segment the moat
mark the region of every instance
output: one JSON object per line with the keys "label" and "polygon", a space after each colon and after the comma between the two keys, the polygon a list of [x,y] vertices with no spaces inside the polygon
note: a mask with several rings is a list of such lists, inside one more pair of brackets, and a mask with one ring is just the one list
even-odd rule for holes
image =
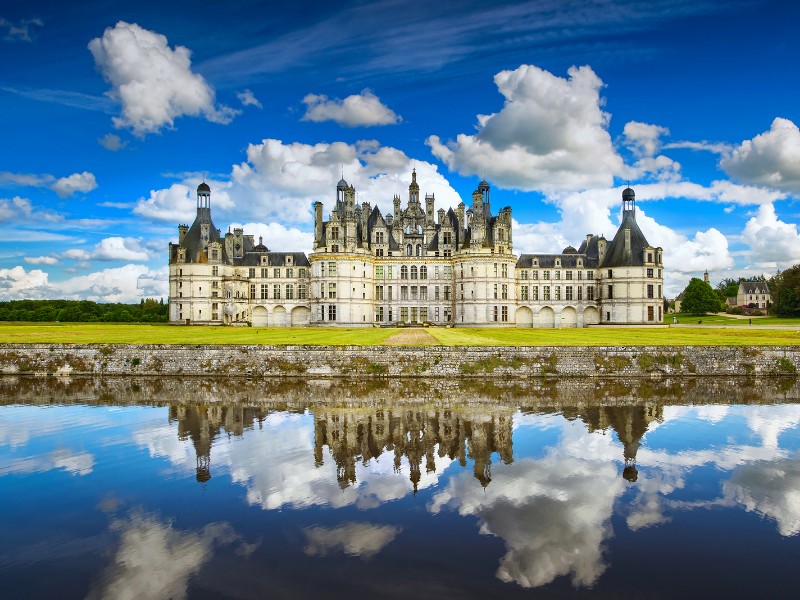
{"label": "moat", "polygon": [[795,378],[553,379],[526,382],[355,380],[4,377],[0,379],[0,501],[4,543],[0,551],[0,588],[8,598],[290,598],[311,597],[484,598],[488,597],[777,598],[796,596],[794,567],[800,552],[800,386]]}

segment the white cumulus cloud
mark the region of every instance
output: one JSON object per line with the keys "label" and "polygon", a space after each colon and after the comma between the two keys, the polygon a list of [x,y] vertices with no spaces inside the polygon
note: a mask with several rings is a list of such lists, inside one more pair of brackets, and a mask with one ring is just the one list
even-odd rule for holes
{"label": "white cumulus cloud", "polygon": [[800,239],[797,224],[784,222],[778,218],[773,204],[764,204],[759,207],[757,214],[748,220],[742,233],[742,240],[751,247],[749,257],[755,264],[765,268],[770,267],[786,268],[800,260]]}
{"label": "white cumulus cloud", "polygon": [[236,94],[237,98],[239,99],[243,106],[255,106],[258,108],[263,108],[261,102],[254,96],[253,92],[249,89],[245,89],[245,90]]}
{"label": "white cumulus cloud", "polygon": [[449,168],[462,174],[483,174],[501,187],[525,190],[572,190],[611,185],[614,176],[623,172],[623,161],[615,150],[607,128],[610,116],[602,110],[603,102],[600,93],[603,83],[590,67],[570,67],[567,80],[533,65],[522,65],[515,70],[499,72],[493,80],[506,100],[500,112],[488,115],[478,115],[478,133],[474,135],[459,134],[454,142],[443,144],[437,136],[430,136],[427,141],[434,155],[447,164]]}
{"label": "white cumulus cloud", "polygon": [[305,554],[311,556],[326,556],[332,554],[342,553],[348,556],[357,556],[365,560],[373,557],[392,541],[403,529],[387,525],[379,525],[353,522],[338,527],[332,528],[318,526],[305,528],[304,532],[308,543],[304,549]]}
{"label": "white cumulus cloud", "polygon": [[58,178],[50,187],[55,191],[60,198],[65,198],[77,192],[87,193],[97,188],[97,184],[94,174],[85,171],[81,173],[75,173],[67,177]]}
{"label": "white cumulus cloud", "polygon": [[795,123],[785,118],[775,118],[769,130],[743,142],[720,161],[720,166],[732,177],[746,183],[770,187],[796,195],[800,194],[800,131]]}
{"label": "white cumulus cloud", "polygon": [[57,258],[50,256],[39,256],[37,257],[24,257],[25,262],[32,264],[40,264],[51,265],[60,264]]}
{"label": "white cumulus cloud", "polygon": [[107,95],[121,104],[121,115],[112,119],[116,128],[128,128],[139,137],[160,131],[164,127],[173,127],[175,119],[184,115],[196,116],[203,115],[208,121],[226,124],[239,112],[226,106],[215,104],[215,91],[205,79],[191,69],[190,50],[182,46],[170,47],[165,36],[121,20],[112,28],[107,28],[102,37],[91,40],[88,46],[99,70],[112,87]]}
{"label": "white cumulus cloud", "polygon": [[354,94],[342,99],[330,99],[324,95],[309,94],[302,100],[307,108],[303,120],[316,122],[333,121],[343,126],[350,127],[388,125],[400,123],[403,119],[379,100],[369,89],[365,89],[359,94]]}

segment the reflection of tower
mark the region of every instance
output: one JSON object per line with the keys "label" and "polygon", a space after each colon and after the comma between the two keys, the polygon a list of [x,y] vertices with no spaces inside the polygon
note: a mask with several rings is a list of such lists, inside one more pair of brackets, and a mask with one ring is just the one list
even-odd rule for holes
{"label": "reflection of tower", "polygon": [[461,414],[451,409],[442,410],[410,408],[394,412],[389,409],[361,409],[327,408],[315,410],[315,465],[323,464],[323,447],[327,444],[337,469],[337,479],[343,488],[356,482],[356,465],[359,460],[364,464],[386,452],[392,452],[395,472],[400,472],[404,456],[409,466],[409,478],[416,494],[422,477],[422,465],[424,460],[426,473],[436,472],[436,455],[459,461],[462,466],[466,465],[467,454],[474,462],[475,476],[485,488],[491,480],[491,455],[496,451],[505,464],[513,461],[511,437],[512,421],[510,408],[491,409],[480,407],[472,407],[469,414]]}
{"label": "reflection of tower", "polygon": [[621,476],[633,484],[638,478],[638,471],[636,467],[636,455],[642,439],[650,423],[655,420],[660,421],[663,417],[662,406],[650,403],[646,403],[640,406],[596,407],[583,410],[580,415],[587,424],[590,432],[605,429],[610,426],[615,430],[620,441],[623,445],[624,468]]}

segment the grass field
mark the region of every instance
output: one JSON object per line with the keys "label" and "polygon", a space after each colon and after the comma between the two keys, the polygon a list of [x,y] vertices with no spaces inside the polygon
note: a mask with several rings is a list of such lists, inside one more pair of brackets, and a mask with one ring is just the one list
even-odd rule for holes
{"label": "grass field", "polygon": [[[750,317],[738,317],[721,314],[704,315],[700,316],[680,313],[682,314],[669,314],[665,316],[664,322],[671,325],[673,316],[677,318],[679,324],[697,324],[700,320],[702,325],[725,325],[746,327],[750,325]],[[789,318],[769,317],[766,316],[762,317],[752,317],[752,325],[779,325],[792,326],[800,328],[800,319],[796,318]]]}
{"label": "grass field", "polygon": [[[389,337],[403,330],[394,328],[274,328],[175,326],[160,324],[37,323],[0,323],[0,343],[149,344],[223,344],[294,345],[377,345],[385,343]],[[745,319],[741,328],[722,329],[707,323],[705,316],[702,326],[687,328],[640,328],[618,327],[579,329],[460,329],[430,328],[424,329],[442,345],[465,346],[575,346],[698,345],[800,345],[800,324],[793,320],[798,329],[784,329],[772,330],[751,328]]]}

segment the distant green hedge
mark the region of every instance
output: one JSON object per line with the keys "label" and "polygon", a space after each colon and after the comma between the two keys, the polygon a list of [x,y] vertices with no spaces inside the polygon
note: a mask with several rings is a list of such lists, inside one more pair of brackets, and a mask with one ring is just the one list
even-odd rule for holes
{"label": "distant green hedge", "polygon": [[143,299],[139,304],[97,303],[92,301],[56,300],[23,300],[0,302],[0,321],[49,322],[132,322],[155,323],[168,321],[168,305],[161,300]]}

